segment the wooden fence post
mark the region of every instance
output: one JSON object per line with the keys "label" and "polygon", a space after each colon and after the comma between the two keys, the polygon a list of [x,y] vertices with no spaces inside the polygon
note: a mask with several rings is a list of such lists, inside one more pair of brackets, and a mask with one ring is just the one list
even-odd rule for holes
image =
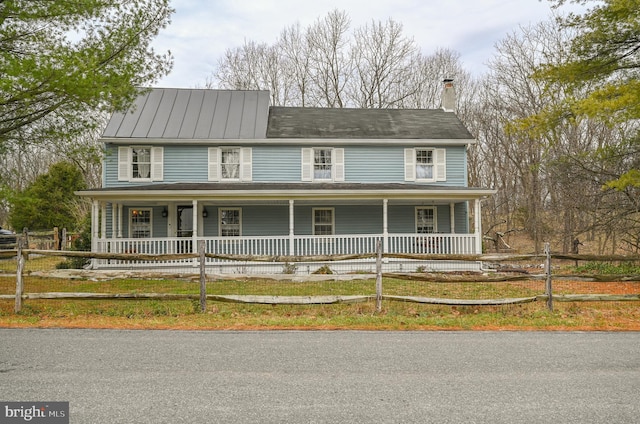
{"label": "wooden fence post", "polygon": [[18,238],[17,253],[16,285],[15,305],[14,310],[16,314],[20,312],[22,307],[22,297],[24,290],[23,274],[25,262],[25,258],[22,252],[24,242],[24,238]]}
{"label": "wooden fence post", "polygon": [[206,261],[205,252],[205,240],[198,240],[198,249],[200,265],[200,308],[203,314],[206,310],[206,266],[205,259]]}
{"label": "wooden fence post", "polygon": [[61,243],[60,250],[67,250],[67,248],[68,236],[66,226],[64,229],[63,227],[61,234],[62,234],[61,239]]}
{"label": "wooden fence post", "polygon": [[53,250],[60,250],[60,244],[59,229],[58,227],[54,227],[53,230]]}
{"label": "wooden fence post", "polygon": [[382,247],[381,240],[378,239],[376,249],[377,249],[376,268],[376,311],[381,313],[382,309]]}
{"label": "wooden fence post", "polygon": [[544,252],[546,256],[545,261],[546,286],[547,304],[549,311],[553,312],[553,292],[552,288],[551,265],[551,260],[550,243],[545,243]]}

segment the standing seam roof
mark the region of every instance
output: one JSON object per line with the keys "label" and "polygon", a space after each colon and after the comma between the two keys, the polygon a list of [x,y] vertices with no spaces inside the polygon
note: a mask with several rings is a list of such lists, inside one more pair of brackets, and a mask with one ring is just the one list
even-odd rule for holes
{"label": "standing seam roof", "polygon": [[198,139],[264,139],[266,134],[269,105],[269,91],[180,89],[152,88],[154,89],[144,90],[127,112],[115,112],[106,127],[102,137],[121,138]]}

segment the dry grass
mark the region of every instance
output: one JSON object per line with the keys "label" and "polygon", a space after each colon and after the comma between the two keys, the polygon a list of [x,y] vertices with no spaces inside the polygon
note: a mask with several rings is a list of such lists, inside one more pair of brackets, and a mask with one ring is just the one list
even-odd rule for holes
{"label": "dry grass", "polygon": [[[198,300],[25,300],[21,313],[13,314],[14,300],[0,300],[0,327],[39,327],[216,330],[274,330],[278,329],[339,330],[521,330],[640,331],[640,302],[594,302],[556,303],[553,313],[547,310],[544,302],[505,306],[461,307],[430,305],[386,300],[380,313],[373,302],[346,304],[299,306],[283,305],[248,305],[208,301],[206,313],[200,313]],[[165,293],[198,294],[198,284],[194,281],[175,279],[123,279],[103,281],[59,279],[33,276],[30,272],[54,268],[61,258],[39,257],[26,262],[25,292],[36,292]],[[529,297],[544,293],[543,281],[500,283],[442,283],[407,281],[384,278],[384,292],[388,295],[473,299]],[[213,294],[294,295],[300,296],[370,294],[375,293],[375,282],[371,280],[314,282],[310,283],[276,282],[272,280],[209,281],[206,292]],[[640,294],[640,282],[590,283],[578,281],[554,281],[554,294]],[[15,294],[15,260],[0,261],[0,294]]]}

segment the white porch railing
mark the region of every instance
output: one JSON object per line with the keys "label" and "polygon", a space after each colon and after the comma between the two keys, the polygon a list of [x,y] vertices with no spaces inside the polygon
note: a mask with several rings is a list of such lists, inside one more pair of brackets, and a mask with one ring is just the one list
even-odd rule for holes
{"label": "white porch railing", "polygon": [[[383,240],[383,234],[371,234],[367,235],[293,236],[293,252],[290,252],[291,241],[289,236],[255,237],[200,237],[196,240],[205,240],[206,252],[224,255],[312,256],[323,255],[339,255],[375,253],[377,240]],[[476,234],[389,234],[387,240],[385,253],[426,254],[476,254]],[[172,238],[125,239],[121,238],[111,239],[99,239],[97,243],[98,253],[128,253],[151,254],[193,253],[197,251],[192,238]],[[181,265],[196,264],[193,259],[164,261],[156,264],[163,265]],[[126,262],[117,260],[96,260],[96,266],[118,266]],[[207,259],[207,263],[219,263],[224,261]],[[135,264],[135,261],[127,261],[126,264]]]}

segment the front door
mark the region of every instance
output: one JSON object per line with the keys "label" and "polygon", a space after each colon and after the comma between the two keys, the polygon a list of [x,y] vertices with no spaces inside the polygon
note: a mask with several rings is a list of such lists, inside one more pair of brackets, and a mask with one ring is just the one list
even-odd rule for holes
{"label": "front door", "polygon": [[179,253],[192,253],[192,243],[191,238],[193,234],[193,205],[185,205],[183,206],[177,206],[177,237],[190,238],[187,240],[182,240],[178,241],[178,249]]}

